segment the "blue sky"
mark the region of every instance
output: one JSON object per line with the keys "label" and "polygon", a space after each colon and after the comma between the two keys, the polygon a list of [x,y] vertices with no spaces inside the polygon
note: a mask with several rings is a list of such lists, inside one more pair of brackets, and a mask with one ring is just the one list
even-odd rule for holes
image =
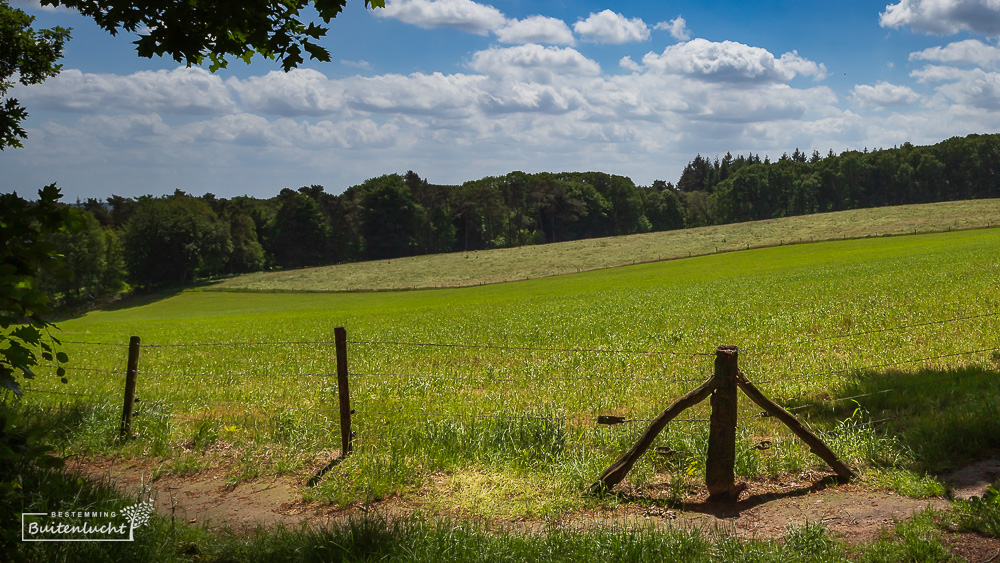
{"label": "blue sky", "polygon": [[0,152],[3,190],[30,194],[46,183],[57,182],[69,199],[170,193],[177,188],[196,194],[272,196],[285,187],[321,184],[334,194],[376,175],[413,170],[433,183],[455,183],[513,171],[602,171],[626,175],[642,185],[657,179],[676,181],[684,165],[694,157],[753,152],[777,157],[798,148],[806,152],[930,144],[952,136],[996,132],[1000,126],[1000,0],[906,0],[874,2],[550,2],[446,0],[388,0],[385,10],[365,9],[362,0],[352,0],[324,40],[334,60],[283,73],[275,63],[259,58],[247,65],[238,60],[214,74],[165,59],[139,59],[128,36],[111,37],[74,12],[39,8],[37,0],[10,0],[36,17],[36,26],[70,25],[74,37],[66,47],[63,73],[41,85],[13,89],[30,113],[26,147]]}

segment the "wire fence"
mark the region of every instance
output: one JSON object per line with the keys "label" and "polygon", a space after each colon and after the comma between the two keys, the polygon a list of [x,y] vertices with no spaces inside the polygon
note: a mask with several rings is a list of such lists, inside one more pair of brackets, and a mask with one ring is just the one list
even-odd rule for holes
{"label": "wire fence", "polygon": [[[615,424],[647,423],[679,393],[712,377],[706,358],[716,354],[690,350],[643,349],[626,347],[566,347],[355,339],[347,340],[356,369],[350,369],[352,419],[369,435],[387,422],[414,424],[436,421],[546,421],[578,425],[598,425],[598,416],[614,414]],[[332,380],[338,378],[336,339],[269,341],[256,340],[202,343],[142,343],[140,350],[163,351],[165,358],[144,369],[142,358],[135,373],[142,405],[169,409],[174,418],[185,421],[232,418],[242,412],[244,421],[262,415],[318,416],[334,426],[338,423],[337,389]],[[754,383],[761,386],[780,386],[778,401],[790,412],[828,418],[844,404],[868,405],[873,412],[884,406],[895,407],[892,397],[932,385],[958,384],[964,380],[995,375],[1000,363],[1000,345],[852,365],[837,369],[800,372],[768,377]],[[92,378],[97,391],[83,392],[27,386],[28,392],[49,396],[62,405],[67,401],[112,403],[119,401],[127,343],[60,340],[61,344],[112,351],[120,357],[118,367],[65,364],[65,371]],[[915,330],[996,318],[1000,312],[979,312],[817,337],[739,347],[739,353],[752,356],[782,349],[793,352],[807,345],[888,333],[909,334]],[[242,362],[260,368],[235,370],[207,350],[219,349],[250,350],[301,347],[280,361],[265,361],[254,355]],[[977,362],[981,369],[890,377],[886,368],[912,368],[960,358]],[[828,378],[844,396],[802,393],[779,396],[788,384]],[[474,355],[447,361],[423,355],[428,350],[455,351]],[[871,423],[883,423],[911,416],[909,412],[894,413],[883,409]],[[565,357],[605,358],[597,366],[552,360]],[[270,384],[247,393],[238,384],[252,379],[267,380]],[[699,424],[711,420],[697,413],[674,423]],[[417,384],[436,384],[432,396],[406,387]],[[174,357],[181,350],[189,351],[193,365],[181,365]],[[447,399],[441,408],[434,408],[433,399]],[[631,400],[636,392],[648,395],[641,401]],[[742,418],[770,418],[759,412]],[[551,387],[553,396],[542,396],[544,388]],[[302,365],[302,372],[282,368]],[[639,385],[651,385],[650,390],[636,390]],[[400,355],[400,349],[420,352]],[[951,401],[951,407],[967,403]]]}

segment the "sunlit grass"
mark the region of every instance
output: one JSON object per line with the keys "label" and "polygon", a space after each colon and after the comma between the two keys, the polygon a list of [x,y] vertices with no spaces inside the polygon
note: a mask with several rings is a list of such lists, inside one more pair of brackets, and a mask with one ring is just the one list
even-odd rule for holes
{"label": "sunlit grass", "polygon": [[[936,490],[926,473],[973,458],[986,443],[1000,439],[997,348],[1000,331],[1000,230],[980,230],[775,247],[501,285],[457,289],[355,294],[259,294],[188,291],[135,307],[93,312],[59,323],[70,361],[68,386],[43,373],[29,384],[25,405],[34,408],[80,405],[56,418],[60,448],[66,453],[176,459],[166,470],[193,472],[202,465],[189,455],[211,455],[232,482],[310,466],[341,447],[333,327],[347,326],[356,452],[329,472],[311,496],[345,506],[399,495],[473,514],[545,515],[615,499],[584,499],[579,494],[644,431],[646,421],[711,374],[715,345],[738,344],[742,369],[772,398],[793,408],[872,484],[926,496]],[[708,403],[686,412],[656,441],[661,453],[646,455],[622,485],[630,491],[678,498],[704,475]],[[741,479],[762,479],[822,466],[785,428],[742,398],[736,470]],[[128,336],[142,337],[133,440],[117,441]],[[615,414],[637,421],[611,427],[594,425],[597,414]],[[463,346],[415,346],[410,343],[438,343]]]}
{"label": "sunlit grass", "polygon": [[272,291],[324,291],[383,290],[446,287],[463,287],[565,274],[631,264],[798,243],[933,232],[994,226],[1000,222],[1000,199],[950,202],[855,210],[726,225],[575,241],[518,248],[460,252],[278,272],[263,272],[240,276],[217,284],[213,289]]}

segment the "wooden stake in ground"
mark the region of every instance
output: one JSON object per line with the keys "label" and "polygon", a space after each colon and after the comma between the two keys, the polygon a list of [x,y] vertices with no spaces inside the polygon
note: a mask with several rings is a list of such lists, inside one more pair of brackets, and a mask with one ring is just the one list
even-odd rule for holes
{"label": "wooden stake in ground", "polygon": [[126,374],[122,420],[120,430],[119,439],[123,441],[129,438],[131,434],[131,430],[136,387],[138,362],[140,347],[140,337],[133,335],[130,339]]}
{"label": "wooden stake in ground", "polygon": [[858,477],[848,466],[838,459],[832,450],[818,437],[802,425],[794,416],[762,394],[749,380],[743,372],[737,371],[737,383],[747,396],[767,412],[779,420],[808,445],[811,451],[826,462],[837,474],[841,478],[847,480]]}
{"label": "wooden stake in ground", "polygon": [[699,403],[709,396],[716,386],[716,379],[713,375],[699,387],[678,399],[652,421],[649,427],[636,444],[605,471],[600,477],[590,488],[591,492],[598,492],[609,490],[622,481],[635,463],[650,447],[658,434],[664,429],[668,422],[677,416],[684,410]]}
{"label": "wooden stake in ground", "polygon": [[714,378],[717,385],[711,396],[711,407],[710,428],[706,467],[706,481],[710,501],[736,501],[741,489],[736,487],[734,470],[736,450],[736,430],[738,418],[738,389],[737,385],[738,363],[738,350],[736,346],[719,346],[716,351]]}
{"label": "wooden stake in ground", "polygon": [[712,413],[706,469],[706,484],[710,492],[709,500],[735,502],[743,487],[735,484],[734,470],[735,462],[735,436],[738,412],[737,388],[742,389],[749,398],[787,426],[801,439],[843,479],[848,480],[857,476],[817,436],[803,426],[796,418],[762,394],[738,368],[738,348],[734,346],[719,346],[716,350],[715,372],[711,378],[673,403],[654,420],[635,445],[608,468],[590,488],[593,493],[609,490],[622,481],[636,462],[649,448],[667,423],[686,409],[695,405],[711,395]]}
{"label": "wooden stake in ground", "polygon": [[347,350],[346,329],[342,327],[335,327],[335,341],[338,377],[338,391],[342,444],[341,457],[345,456],[351,452],[353,445],[353,434],[351,426],[351,420],[352,410],[350,404],[347,358]]}

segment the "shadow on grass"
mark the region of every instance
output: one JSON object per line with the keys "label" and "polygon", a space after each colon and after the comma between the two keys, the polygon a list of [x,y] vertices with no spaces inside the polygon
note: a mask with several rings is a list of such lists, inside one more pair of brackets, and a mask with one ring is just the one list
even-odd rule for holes
{"label": "shadow on grass", "polygon": [[912,451],[921,471],[940,473],[1000,452],[1000,355],[995,353],[983,363],[958,368],[942,369],[924,369],[914,372],[895,370],[873,371],[859,371],[846,378],[844,383],[830,396],[829,391],[795,398],[788,402],[798,415],[820,429],[847,423],[869,425],[882,435],[896,438],[904,447]]}
{"label": "shadow on grass", "polygon": [[219,279],[212,279],[179,286],[160,288],[153,290],[137,292],[101,305],[77,309],[57,311],[52,320],[57,323],[78,318],[90,312],[97,311],[118,311],[152,304],[175,296],[186,290],[210,287],[218,283]]}

